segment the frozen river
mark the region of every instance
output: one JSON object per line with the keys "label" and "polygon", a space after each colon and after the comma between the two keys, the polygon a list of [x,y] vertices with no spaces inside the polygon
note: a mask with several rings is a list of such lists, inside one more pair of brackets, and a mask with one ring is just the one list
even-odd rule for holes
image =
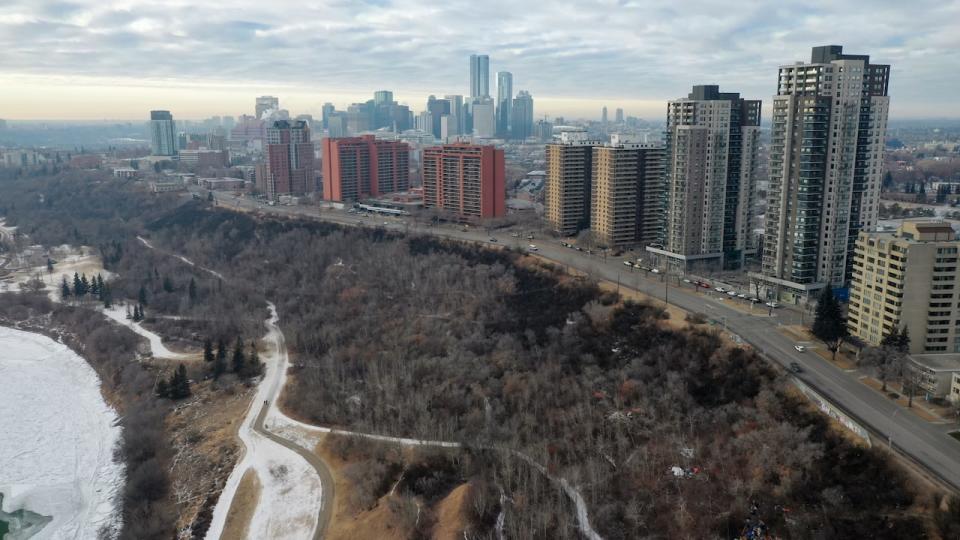
{"label": "frozen river", "polygon": [[[97,539],[99,530],[116,526],[118,491],[123,479],[123,466],[113,461],[113,451],[120,441],[121,429],[116,424],[117,414],[104,400],[100,392],[100,380],[92,368],[69,348],[42,335],[0,327],[0,478],[2,505],[0,512],[0,529],[10,526],[10,538],[91,540]],[[29,523],[29,530],[16,532],[17,524]]]}

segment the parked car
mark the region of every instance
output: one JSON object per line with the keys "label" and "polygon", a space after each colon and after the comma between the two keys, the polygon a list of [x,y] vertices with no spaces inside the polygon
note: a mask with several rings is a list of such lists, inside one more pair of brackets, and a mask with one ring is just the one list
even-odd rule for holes
{"label": "parked car", "polygon": [[511,233],[511,237],[518,238],[520,236],[519,233]]}
{"label": "parked car", "polygon": [[794,373],[798,373],[802,372],[802,368],[799,364],[795,362],[791,362],[789,365],[789,370]]}
{"label": "parked car", "polygon": [[711,288],[710,284],[704,282],[699,284],[702,288],[706,288],[707,289]]}
{"label": "parked car", "polygon": [[538,249],[536,245],[531,244],[528,246],[528,250],[532,252],[534,252],[538,251]]}
{"label": "parked car", "polygon": [[776,308],[780,307],[778,303],[772,301],[770,302],[766,302],[765,305],[771,308]]}
{"label": "parked car", "polygon": [[805,346],[798,344],[793,347],[799,352],[804,352],[805,350]]}
{"label": "parked car", "polygon": [[721,293],[725,293],[726,291],[726,289],[722,287],[716,287],[714,290],[717,292]]}
{"label": "parked car", "polygon": [[630,261],[623,261],[624,266],[633,267],[633,263]]}
{"label": "parked car", "polygon": [[728,296],[735,297],[737,296],[737,293],[735,291],[731,290],[732,291],[727,291],[726,293]]}
{"label": "parked car", "polygon": [[656,268],[653,268],[649,270],[655,274],[659,274],[660,272],[660,270]]}
{"label": "parked car", "polygon": [[685,278],[684,277],[683,282],[688,284],[692,283],[690,279]]}
{"label": "parked car", "polygon": [[490,237],[489,240],[490,242],[494,243],[498,242],[497,238],[493,237]]}
{"label": "parked car", "polygon": [[741,293],[742,294],[737,294],[737,297],[741,299],[747,299],[747,297],[746,295]]}

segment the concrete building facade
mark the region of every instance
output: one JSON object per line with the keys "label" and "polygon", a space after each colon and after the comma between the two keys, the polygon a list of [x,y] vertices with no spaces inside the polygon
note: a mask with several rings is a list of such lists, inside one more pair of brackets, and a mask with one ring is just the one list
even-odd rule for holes
{"label": "concrete building facade", "polygon": [[463,219],[473,220],[505,216],[505,167],[503,150],[490,146],[460,143],[425,148],[422,155],[424,207],[446,211]]}
{"label": "concrete building facade", "polygon": [[[638,245],[643,239],[659,238],[662,216],[661,209],[662,162],[664,151],[662,146],[644,143],[620,143],[616,141],[592,148],[590,207],[590,228],[597,242],[605,247],[616,248]],[[652,190],[649,194],[644,192],[648,189]],[[649,225],[653,230],[646,230]]]}
{"label": "concrete building facade", "polygon": [[773,101],[769,196],[766,218],[762,275],[768,284],[768,295],[795,302],[809,297],[811,292],[826,286],[842,286],[848,281],[853,267],[853,255],[859,232],[877,225],[884,142],[889,105],[888,89],[890,66],[871,63],[869,56],[843,54],[841,46],[813,47],[810,62],[782,66],[779,71],[778,92]]}
{"label": "concrete building facade", "polygon": [[939,353],[960,353],[960,298],[958,288],[958,251],[960,244],[951,226],[941,222],[908,222],[903,223],[895,232],[860,232],[855,247],[847,325],[851,334],[872,345],[879,345],[884,337],[896,329],[906,329],[910,337],[910,352],[914,354]]}
{"label": "concrete building facade", "polygon": [[379,196],[383,194],[407,191],[410,187],[409,178],[409,147],[406,142],[377,139],[372,134],[360,137],[344,138],[324,138],[323,143],[323,198],[328,201],[345,202],[352,202]]}
{"label": "concrete building facade", "polygon": [[699,266],[736,268],[742,266],[745,255],[751,252],[752,210],[757,178],[761,101],[742,99],[738,93],[720,92],[717,85],[694,86],[687,98],[670,101],[668,105],[664,204],[665,218],[662,248],[649,248],[661,266],[686,270]]}

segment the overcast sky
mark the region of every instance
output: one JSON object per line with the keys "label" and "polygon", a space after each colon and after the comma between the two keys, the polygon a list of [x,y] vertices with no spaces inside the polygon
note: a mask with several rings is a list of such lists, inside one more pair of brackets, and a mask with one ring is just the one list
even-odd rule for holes
{"label": "overcast sky", "polygon": [[665,100],[685,95],[692,84],[713,84],[768,102],[775,91],[777,66],[809,58],[811,45],[843,44],[847,53],[869,54],[875,62],[892,64],[891,117],[960,117],[960,2],[953,0],[897,2],[882,0],[781,2],[582,0],[557,2],[514,0],[298,0],[166,0],[0,0],[0,119],[146,119],[148,109],[170,109],[177,118],[251,114],[255,95],[276,94],[292,113],[317,113],[326,100],[339,106],[366,99],[377,89],[393,89],[397,100],[421,111],[427,94],[468,94],[468,56],[475,51],[491,55],[491,94],[498,69],[514,73],[514,91],[525,89],[533,93],[536,116],[599,117],[600,106],[623,107],[627,114],[659,120],[665,113]]}

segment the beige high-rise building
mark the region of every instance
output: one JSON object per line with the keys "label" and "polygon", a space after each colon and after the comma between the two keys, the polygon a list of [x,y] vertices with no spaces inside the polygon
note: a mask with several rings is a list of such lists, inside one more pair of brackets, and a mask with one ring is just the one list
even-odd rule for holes
{"label": "beige high-rise building", "polygon": [[873,345],[879,345],[884,337],[896,329],[907,329],[910,339],[910,353],[960,353],[960,297],[958,293],[958,250],[960,242],[950,224],[942,222],[905,222],[894,232],[860,232],[855,245],[848,314],[848,328],[852,334]]}
{"label": "beige high-rise building", "polygon": [[870,230],[877,225],[884,144],[889,104],[888,89],[890,65],[871,64],[869,56],[844,54],[840,46],[813,47],[811,62],[786,65],[779,68],[778,92],[773,101],[772,136],[769,157],[770,182],[766,215],[762,274],[768,285],[768,296],[777,296],[790,303],[811,297],[812,292],[826,286],[840,286],[846,283],[852,269],[854,246],[861,230]]}
{"label": "beige high-rise building", "polygon": [[[615,139],[611,143],[592,148],[590,228],[597,242],[604,246],[614,248],[636,245],[644,239],[659,237],[661,216],[660,193],[663,147],[655,144],[639,143],[621,143]],[[647,224],[656,227],[650,231],[643,229]],[[645,176],[648,172],[657,176],[650,178]],[[644,215],[645,210],[650,211],[653,215]],[[649,187],[651,192],[645,193]]]}
{"label": "beige high-rise building", "polygon": [[668,102],[665,214],[663,246],[646,248],[655,255],[658,265],[685,270],[698,266],[735,268],[742,266],[745,255],[754,251],[751,239],[753,224],[752,211],[757,175],[761,101],[742,99],[738,93],[720,92],[717,85],[695,85],[688,97]]}
{"label": "beige high-rise building", "polygon": [[593,147],[602,144],[594,141],[571,141],[546,145],[545,152],[547,175],[545,185],[545,211],[546,221],[554,231],[563,236],[573,236],[590,226],[592,152]]}

